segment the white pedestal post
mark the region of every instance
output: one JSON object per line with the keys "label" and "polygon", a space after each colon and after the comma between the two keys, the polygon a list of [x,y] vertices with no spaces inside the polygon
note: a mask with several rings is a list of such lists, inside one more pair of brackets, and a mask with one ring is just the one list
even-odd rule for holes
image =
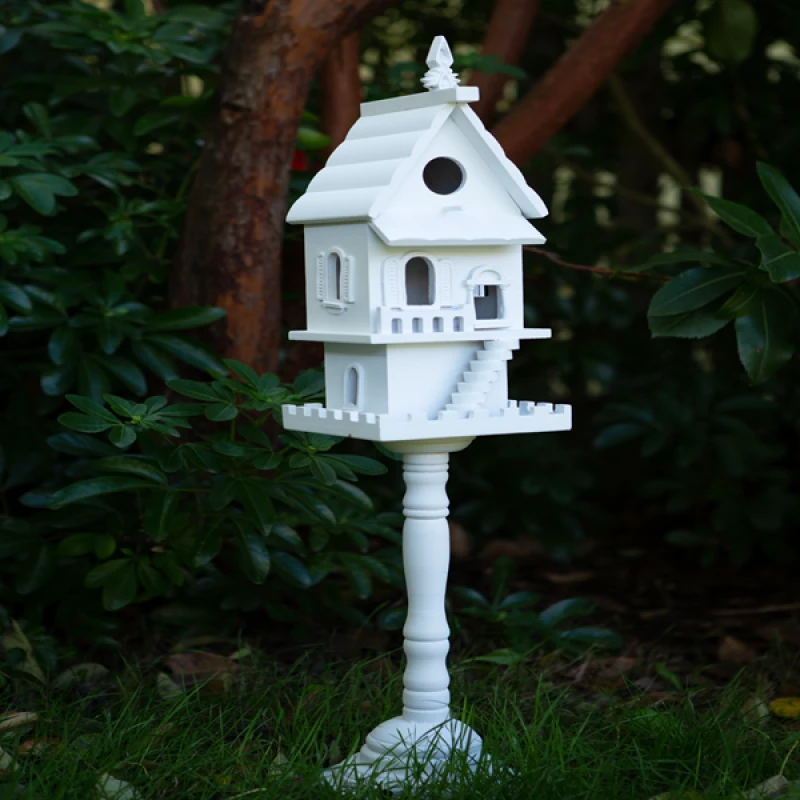
{"label": "white pedestal post", "polygon": [[382,723],[367,736],[364,745],[356,755],[326,771],[323,777],[331,784],[344,788],[371,781],[391,790],[412,784],[423,783],[444,769],[453,753],[463,753],[473,770],[481,753],[482,740],[472,729],[450,716],[449,675],[446,660],[449,649],[449,631],[445,611],[445,596],[450,553],[447,517],[449,504],[446,492],[449,453],[465,449],[470,439],[393,443],[389,447],[403,454],[406,493],[404,499],[403,557],[408,596],[408,616],[404,628],[404,647],[407,663],[404,675],[403,714]]}

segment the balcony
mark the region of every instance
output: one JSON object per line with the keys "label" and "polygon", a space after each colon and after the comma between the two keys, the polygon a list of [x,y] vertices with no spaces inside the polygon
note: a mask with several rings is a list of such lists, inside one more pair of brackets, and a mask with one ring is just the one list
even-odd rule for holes
{"label": "balcony", "polygon": [[381,305],[377,310],[377,334],[422,334],[427,335],[461,333],[475,330],[475,314],[473,305],[464,306],[438,307],[430,306],[416,306],[412,308],[395,308]]}

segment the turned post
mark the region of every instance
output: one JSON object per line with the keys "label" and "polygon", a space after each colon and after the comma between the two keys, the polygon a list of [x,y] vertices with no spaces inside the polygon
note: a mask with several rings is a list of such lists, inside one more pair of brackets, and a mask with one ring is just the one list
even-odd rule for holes
{"label": "turned post", "polygon": [[405,518],[403,532],[403,558],[408,598],[408,614],[404,629],[404,647],[407,663],[404,675],[403,718],[409,722],[435,725],[446,721],[450,715],[449,675],[446,662],[449,649],[449,631],[445,610],[445,597],[450,555],[449,531],[447,520],[449,504],[446,489],[449,456],[445,453],[406,453],[403,457],[406,492],[403,502]]}

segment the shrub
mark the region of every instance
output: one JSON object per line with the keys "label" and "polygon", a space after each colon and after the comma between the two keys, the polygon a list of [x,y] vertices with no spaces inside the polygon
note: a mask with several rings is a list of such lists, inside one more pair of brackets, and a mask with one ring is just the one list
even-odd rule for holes
{"label": "shrub", "polygon": [[[0,19],[0,335],[5,336],[0,365],[3,411],[0,434],[3,516],[0,520],[0,602],[32,623],[56,617],[63,631],[106,644],[116,624],[99,614],[156,598],[201,600],[226,609],[266,608],[276,618],[299,621],[321,599],[304,600],[299,588],[317,587],[323,576],[339,571],[348,576],[352,596],[367,597],[373,578],[396,579],[390,551],[364,554],[371,533],[392,539],[392,530],[353,483],[356,472],[383,472],[377,461],[328,453],[335,439],[287,434],[279,441],[262,430],[284,398],[308,396],[319,386],[313,373],[289,389],[271,375],[257,376],[243,364],[225,364],[190,336],[190,330],[215,322],[224,312],[211,308],[164,309],[164,290],[202,140],[203,123],[214,93],[219,57],[236,4],[225,2],[215,7],[177,5],[166,13],[149,17],[135,0],[120,14],[77,1],[48,4],[25,1],[3,4]],[[215,378],[207,383],[178,380],[181,363]],[[165,383],[201,402],[174,404],[162,395]],[[322,146],[326,138],[306,126],[297,147]],[[328,600],[339,591],[334,580],[321,590]]]}

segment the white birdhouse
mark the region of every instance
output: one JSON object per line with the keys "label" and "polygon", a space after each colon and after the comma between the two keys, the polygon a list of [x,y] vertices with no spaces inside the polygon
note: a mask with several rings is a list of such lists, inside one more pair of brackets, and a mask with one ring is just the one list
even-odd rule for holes
{"label": "white birdhouse", "polygon": [[428,55],[423,93],[361,104],[361,116],[289,212],[287,221],[305,226],[307,330],[290,332],[291,340],[324,342],[326,404],[284,405],[283,422],[287,429],[380,441],[404,455],[407,492],[405,497],[404,558],[409,596],[409,617],[405,627],[407,662],[403,715],[382,725],[368,737],[364,749],[334,775],[348,783],[369,775],[390,787],[404,784],[411,751],[434,766],[447,763],[446,754],[457,748],[478,759],[481,741],[476,733],[450,717],[446,659],[448,629],[443,605],[449,556],[446,484],[448,455],[467,446],[478,435],[563,431],[571,428],[571,407],[508,399],[507,366],[521,340],[550,338],[550,329],[524,328],[522,246],[545,241],[528,219],[546,216],[547,208],[468,105],[478,99],[478,88],[459,86],[446,40],[437,36]]}

